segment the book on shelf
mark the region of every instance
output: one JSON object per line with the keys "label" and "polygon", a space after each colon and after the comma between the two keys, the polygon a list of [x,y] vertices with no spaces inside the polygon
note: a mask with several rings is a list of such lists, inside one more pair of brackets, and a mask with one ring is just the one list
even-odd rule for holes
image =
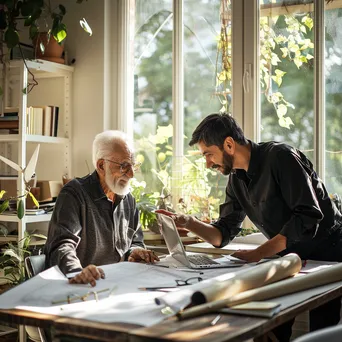
{"label": "book on shelf", "polygon": [[[43,106],[30,106],[26,108],[26,133],[30,135],[40,135],[56,137],[58,136],[59,108],[58,106],[48,105]],[[19,109],[16,107],[7,107],[4,111],[0,117],[0,134],[18,134],[19,126]]]}

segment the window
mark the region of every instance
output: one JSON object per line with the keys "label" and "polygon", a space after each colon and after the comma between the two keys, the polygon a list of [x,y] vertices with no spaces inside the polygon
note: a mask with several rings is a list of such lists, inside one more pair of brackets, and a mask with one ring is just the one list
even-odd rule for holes
{"label": "window", "polygon": [[[341,120],[342,82],[340,77],[342,58],[342,35],[339,29],[342,22],[342,1],[292,0],[185,0],[177,2],[170,0],[136,0],[134,17],[135,29],[134,52],[134,139],[139,142],[138,161],[143,161],[141,179],[146,181],[148,191],[156,192],[159,197],[168,198],[172,187],[173,204],[183,206],[184,211],[194,198],[211,198],[217,200],[216,205],[224,200],[224,190],[226,179],[205,169],[204,160],[198,156],[190,155],[193,150],[188,148],[189,139],[194,128],[205,116],[226,106],[238,120],[249,138],[256,141],[275,140],[285,142],[303,150],[313,163],[329,192],[342,194],[342,131]],[[220,44],[222,32],[227,34],[226,44]],[[192,205],[194,211],[206,211],[199,205]],[[225,20],[225,31],[221,30],[221,20]],[[211,204],[206,199],[205,206],[209,208]],[[224,47],[223,53],[217,47]],[[173,9],[173,3],[179,4]]]}
{"label": "window", "polygon": [[324,180],[329,192],[342,194],[342,127],[340,123],[342,116],[340,103],[342,99],[342,82],[340,77],[342,58],[341,42],[342,36],[338,28],[342,23],[342,1],[324,1],[321,6],[315,6],[316,2],[303,0],[299,1],[260,1],[259,65],[260,69],[260,134],[261,140],[275,140],[288,143],[302,150],[314,164],[320,175]]}
{"label": "window", "polygon": [[[159,205],[169,205],[172,200],[173,206],[188,213],[201,215],[209,219],[218,214],[218,203],[224,199],[225,178],[205,168],[205,160],[194,152],[188,145],[193,130],[206,115],[219,110],[230,101],[230,92],[226,90],[230,85],[229,75],[220,85],[216,84],[215,72],[221,72],[222,55],[217,62],[217,48],[221,30],[220,23],[220,0],[185,0],[173,10],[173,0],[135,0],[134,74],[134,138],[137,143],[137,158],[142,164],[142,174],[136,177],[146,182],[146,191],[154,192],[159,199]],[[169,197],[172,188],[173,198]],[[174,35],[176,44],[172,44]],[[226,63],[231,62],[227,56]],[[180,102],[178,96],[183,96]],[[226,45],[225,52],[229,51]]]}

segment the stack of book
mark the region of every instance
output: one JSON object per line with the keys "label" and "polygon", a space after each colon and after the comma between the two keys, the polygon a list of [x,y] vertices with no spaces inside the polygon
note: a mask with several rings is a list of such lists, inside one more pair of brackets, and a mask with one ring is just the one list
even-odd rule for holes
{"label": "stack of book", "polygon": [[50,136],[57,137],[59,112],[59,107],[55,106],[31,107],[33,106],[27,108],[27,134],[38,135]]}
{"label": "stack of book", "polygon": [[[55,106],[41,106],[43,107],[29,106],[26,111],[26,133],[32,135],[41,135],[48,136],[57,137],[58,131],[59,107]],[[16,107],[7,107],[4,111],[3,115],[0,115],[0,130],[2,134],[18,133],[19,125],[19,109]]]}
{"label": "stack of book", "polygon": [[6,133],[18,133],[19,125],[19,123],[18,108],[12,107],[6,107],[2,116],[0,116],[0,129],[2,130],[6,130]]}

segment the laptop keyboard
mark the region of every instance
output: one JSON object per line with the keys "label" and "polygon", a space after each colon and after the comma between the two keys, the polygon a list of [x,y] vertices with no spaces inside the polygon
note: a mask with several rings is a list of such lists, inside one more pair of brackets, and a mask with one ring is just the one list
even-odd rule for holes
{"label": "laptop keyboard", "polygon": [[195,265],[217,265],[218,263],[214,261],[214,260],[209,257],[205,255],[200,255],[201,254],[197,255],[187,255],[187,257],[190,262]]}

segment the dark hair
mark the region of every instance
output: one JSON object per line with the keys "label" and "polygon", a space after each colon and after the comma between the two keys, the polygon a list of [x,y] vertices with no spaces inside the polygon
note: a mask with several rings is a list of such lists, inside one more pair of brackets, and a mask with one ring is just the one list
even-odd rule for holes
{"label": "dark hair", "polygon": [[218,114],[220,113],[214,113],[209,115],[205,118],[202,121],[197,127],[193,133],[189,146],[192,146],[200,142],[202,142],[207,146],[215,145],[222,149],[224,141],[228,136],[232,138],[241,145],[245,145],[249,143],[248,142],[244,135],[242,130],[232,116],[226,113]]}

